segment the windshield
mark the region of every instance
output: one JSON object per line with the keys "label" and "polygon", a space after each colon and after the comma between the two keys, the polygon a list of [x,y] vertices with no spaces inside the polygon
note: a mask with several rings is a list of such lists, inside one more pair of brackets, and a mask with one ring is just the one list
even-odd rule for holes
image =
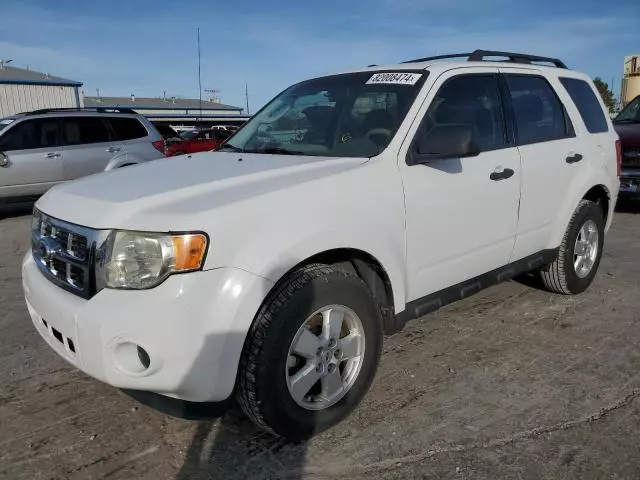
{"label": "windshield", "polygon": [[370,157],[381,153],[390,142],[425,80],[427,72],[362,72],[324,77],[302,82],[287,89],[268,104],[223,145],[222,149],[256,153],[291,154],[322,156]]}
{"label": "windshield", "polygon": [[640,96],[638,96],[625,107],[614,120],[614,123],[640,123]]}
{"label": "windshield", "polygon": [[179,134],[179,135],[183,140],[187,140],[192,139],[196,137],[198,133],[198,131],[192,130],[188,131],[184,131]]}

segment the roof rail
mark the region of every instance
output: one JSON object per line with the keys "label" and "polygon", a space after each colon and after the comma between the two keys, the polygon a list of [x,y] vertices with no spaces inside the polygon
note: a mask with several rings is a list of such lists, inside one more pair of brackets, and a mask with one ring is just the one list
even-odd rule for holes
{"label": "roof rail", "polygon": [[470,57],[473,53],[460,53],[456,54],[450,54],[434,56],[427,57],[406,61],[400,63],[417,63],[429,61],[433,60],[437,60],[453,58],[457,58]]}
{"label": "roof rail", "polygon": [[539,56],[527,54],[507,52],[495,51],[476,50],[469,56],[468,61],[484,61],[486,57],[507,57],[509,62],[529,64],[533,62],[538,62],[551,63],[556,67],[566,69],[568,68],[564,62],[556,58]]}
{"label": "roof rail", "polygon": [[69,108],[50,108],[40,109],[28,112],[24,112],[25,115],[32,115],[49,113],[60,112],[88,112],[111,113],[136,114],[138,113],[130,108],[112,107],[71,107]]}
{"label": "roof rail", "polygon": [[428,57],[402,62],[403,63],[413,63],[452,58],[462,58],[467,57],[467,61],[492,61],[485,57],[505,57],[507,62],[526,64],[530,64],[533,62],[550,63],[559,68],[567,69],[566,64],[557,58],[537,56],[528,54],[497,51],[483,50],[476,50],[471,53],[466,53],[443,55]]}

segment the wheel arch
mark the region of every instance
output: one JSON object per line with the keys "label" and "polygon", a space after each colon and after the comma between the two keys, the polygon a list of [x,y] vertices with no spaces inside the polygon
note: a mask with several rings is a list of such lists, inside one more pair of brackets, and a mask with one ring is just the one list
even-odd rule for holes
{"label": "wheel arch", "polygon": [[603,210],[605,220],[606,230],[610,226],[612,215],[612,211],[615,206],[615,201],[612,197],[611,190],[604,181],[591,181],[574,190],[575,194],[569,195],[558,216],[553,229],[550,243],[548,244],[548,248],[556,248],[561,242],[573,213],[583,199],[595,201]]}
{"label": "wheel arch", "polygon": [[397,284],[395,289],[391,277],[381,261],[373,255],[363,250],[355,248],[333,248],[309,255],[304,259],[291,265],[280,275],[271,291],[266,295],[265,299],[294,271],[310,264],[324,264],[339,267],[360,278],[366,283],[380,309],[384,323],[384,331],[388,334],[393,333],[395,322],[395,311],[398,302],[402,302],[403,297],[397,298],[404,291]]}

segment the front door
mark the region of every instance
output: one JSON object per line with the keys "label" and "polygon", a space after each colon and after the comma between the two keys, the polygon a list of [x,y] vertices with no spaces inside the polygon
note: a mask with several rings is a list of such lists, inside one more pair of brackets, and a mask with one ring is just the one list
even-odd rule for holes
{"label": "front door", "polygon": [[0,138],[0,150],[6,158],[0,167],[0,198],[30,197],[40,195],[52,186],[65,179],[63,165],[62,152],[59,135],[59,128],[57,119],[46,118],[42,119],[32,119],[18,120],[5,131]]}
{"label": "front door", "polygon": [[[497,69],[489,67],[473,67],[453,70],[439,77],[431,89],[421,110],[421,122],[407,138],[399,159],[399,165],[403,179],[406,201],[406,239],[409,289],[408,296],[410,301],[485,273],[508,263],[513,249],[517,229],[521,174],[519,154],[507,129],[499,90]],[[418,155],[418,141],[422,138],[443,138],[443,134],[426,136],[433,128],[443,132],[463,129],[471,133],[480,153],[474,156],[442,158],[412,165],[412,155]]]}
{"label": "front door", "polygon": [[113,158],[124,154],[124,147],[120,141],[116,139],[114,133],[101,116],[81,116],[73,115],[61,119],[65,177],[69,180],[104,171],[108,164]]}

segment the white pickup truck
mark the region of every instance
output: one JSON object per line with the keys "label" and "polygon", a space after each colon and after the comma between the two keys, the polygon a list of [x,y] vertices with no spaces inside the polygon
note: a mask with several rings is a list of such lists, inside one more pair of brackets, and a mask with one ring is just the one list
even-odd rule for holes
{"label": "white pickup truck", "polygon": [[299,441],[338,423],[359,403],[375,376],[384,334],[396,333],[407,321],[525,271],[539,271],[547,288],[560,294],[577,294],[586,289],[595,276],[618,193],[620,156],[617,135],[588,76],[568,69],[560,60],[513,53],[476,51],[465,61],[435,57],[312,79],[292,86],[271,101],[216,152],[160,161],[93,176],[54,188],[37,202],[33,217],[32,248],[23,261],[23,282],[27,305],[36,329],[57,353],[88,374],[115,387],[145,391],[189,402],[216,402],[235,397],[250,418],[276,434]]}

